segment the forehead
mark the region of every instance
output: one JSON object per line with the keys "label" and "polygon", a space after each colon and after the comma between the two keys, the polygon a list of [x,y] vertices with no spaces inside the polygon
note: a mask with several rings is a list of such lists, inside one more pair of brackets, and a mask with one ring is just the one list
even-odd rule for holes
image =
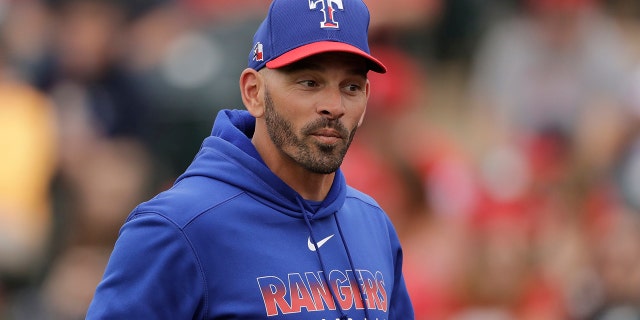
{"label": "forehead", "polygon": [[346,72],[365,76],[369,69],[367,60],[363,57],[353,54],[341,52],[327,52],[314,55],[300,60],[278,69],[278,70],[286,72],[292,72],[304,70],[315,70],[322,71],[331,68],[340,68],[345,70]]}

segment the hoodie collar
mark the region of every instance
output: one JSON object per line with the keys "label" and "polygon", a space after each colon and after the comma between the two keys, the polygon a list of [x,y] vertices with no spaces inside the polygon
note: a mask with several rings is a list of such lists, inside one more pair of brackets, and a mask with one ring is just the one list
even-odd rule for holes
{"label": "hoodie collar", "polygon": [[[221,110],[217,116],[210,136],[205,139],[200,150],[186,172],[178,178],[177,182],[189,176],[203,176],[219,180],[244,190],[258,200],[271,207],[288,215],[303,218],[300,203],[301,196],[271,171],[264,162],[251,141],[255,128],[255,118],[244,110]],[[323,201],[321,206],[313,215],[313,219],[320,219],[338,211],[342,206],[346,197],[346,181],[340,169],[336,172],[332,186],[327,196]],[[306,202],[302,201],[305,212],[315,212]]]}

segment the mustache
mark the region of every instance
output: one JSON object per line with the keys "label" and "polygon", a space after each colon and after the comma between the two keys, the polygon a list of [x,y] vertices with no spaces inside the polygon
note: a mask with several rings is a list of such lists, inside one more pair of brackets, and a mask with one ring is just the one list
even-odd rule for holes
{"label": "mustache", "polygon": [[340,138],[345,139],[349,137],[349,131],[343,124],[340,120],[333,120],[324,118],[320,118],[313,122],[308,124],[301,129],[304,135],[309,135],[318,130],[328,128],[337,131],[340,136]]}

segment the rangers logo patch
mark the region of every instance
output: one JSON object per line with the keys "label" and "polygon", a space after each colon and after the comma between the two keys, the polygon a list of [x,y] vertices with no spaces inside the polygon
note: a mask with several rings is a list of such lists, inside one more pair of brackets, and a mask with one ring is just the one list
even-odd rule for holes
{"label": "rangers logo patch", "polygon": [[253,52],[253,60],[259,62],[264,60],[263,45],[261,42],[257,42],[252,50]]}

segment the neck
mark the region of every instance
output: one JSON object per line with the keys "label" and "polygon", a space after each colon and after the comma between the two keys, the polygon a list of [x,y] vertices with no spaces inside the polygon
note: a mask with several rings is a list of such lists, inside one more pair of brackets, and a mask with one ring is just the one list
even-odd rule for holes
{"label": "neck", "polygon": [[335,175],[335,173],[325,174],[315,173],[308,170],[301,166],[292,159],[279,151],[268,137],[266,133],[262,134],[254,134],[252,141],[258,152],[269,169],[277,176],[298,193],[306,200],[321,201],[325,198],[332,186]]}
{"label": "neck", "polygon": [[300,167],[294,167],[285,165],[278,167],[270,167],[272,171],[293,189],[301,195],[305,200],[320,201],[325,199],[332,185],[334,179],[335,173],[329,174],[322,174],[312,173],[307,170]]}

